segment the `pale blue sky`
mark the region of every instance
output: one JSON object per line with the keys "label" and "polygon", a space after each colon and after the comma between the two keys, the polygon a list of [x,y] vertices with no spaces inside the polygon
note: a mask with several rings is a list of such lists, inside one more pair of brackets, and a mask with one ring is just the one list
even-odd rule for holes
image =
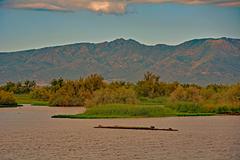
{"label": "pale blue sky", "polygon": [[127,6],[126,13],[117,14],[101,13],[85,10],[70,12],[65,12],[30,10],[4,8],[0,8],[0,51],[10,51],[21,50],[66,44],[81,42],[100,42],[113,40],[120,37],[128,39],[131,38],[146,44],[156,44],[160,43],[169,44],[177,44],[191,39],[211,37],[215,38],[220,37],[225,37],[240,38],[240,7],[222,7],[208,4],[202,5],[196,5],[176,4],[172,3],[170,4],[131,4]]}

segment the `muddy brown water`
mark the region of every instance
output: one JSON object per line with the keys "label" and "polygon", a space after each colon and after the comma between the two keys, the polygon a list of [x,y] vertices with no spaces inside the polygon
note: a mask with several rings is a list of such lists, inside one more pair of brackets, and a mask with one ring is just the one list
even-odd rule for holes
{"label": "muddy brown water", "polygon": [[[83,160],[130,160],[134,159],[139,160],[205,160],[240,160],[240,116],[222,116],[200,117],[178,117],[156,118],[120,119],[100,119],[90,120],[68,119],[50,119],[51,115],[58,114],[73,114],[83,112],[84,108],[64,108],[34,107],[28,106],[20,108],[10,108],[0,109],[0,160],[68,160],[72,159]],[[159,128],[175,128],[180,130],[177,132],[132,130],[120,130],[102,129],[92,128],[100,124],[105,125],[144,126],[149,126],[153,125]]]}

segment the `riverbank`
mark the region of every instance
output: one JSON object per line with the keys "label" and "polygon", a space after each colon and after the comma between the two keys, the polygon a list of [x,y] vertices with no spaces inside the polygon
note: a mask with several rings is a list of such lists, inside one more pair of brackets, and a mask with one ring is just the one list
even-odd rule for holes
{"label": "riverbank", "polygon": [[20,107],[24,105],[19,105],[16,104],[12,105],[0,105],[0,108],[11,108]]}
{"label": "riverbank", "polygon": [[162,105],[137,105],[117,104],[111,104],[107,105],[101,105],[90,108],[87,108],[86,112],[80,114],[72,115],[55,115],[51,117],[54,118],[61,118],[82,119],[94,119],[115,118],[143,118],[158,117],[162,117],[183,116],[212,116],[217,114],[215,113],[189,113],[185,112],[185,113],[178,112],[170,108],[166,107]]}

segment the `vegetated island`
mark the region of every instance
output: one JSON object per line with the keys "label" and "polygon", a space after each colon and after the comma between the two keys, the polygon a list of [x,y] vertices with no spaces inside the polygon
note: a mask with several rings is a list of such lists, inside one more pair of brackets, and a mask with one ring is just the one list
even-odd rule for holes
{"label": "vegetated island", "polygon": [[155,117],[178,116],[207,116],[219,114],[228,114],[239,115],[240,111],[240,83],[230,85],[216,84],[212,84],[205,86],[201,86],[194,84],[181,84],[177,82],[167,83],[161,81],[159,76],[150,72],[146,72],[143,79],[135,83],[120,81],[105,82],[102,76],[98,74],[93,74],[78,80],[64,80],[61,78],[52,80],[49,86],[37,86],[34,81],[17,82],[19,83],[8,82],[0,87],[0,105],[6,105],[6,101],[11,101],[11,103],[20,104],[28,103],[38,105],[73,107],[81,106],[86,107],[86,111],[82,114],[70,115],[54,115],[53,118],[77,118],[81,119],[102,118],[130,118]]}
{"label": "vegetated island", "polygon": [[102,105],[89,108],[83,114],[69,115],[55,115],[51,117],[54,118],[60,118],[81,119],[98,119],[117,118],[142,118],[159,117],[180,116],[207,116],[216,115],[216,113],[186,113],[178,112],[170,108],[159,105],[139,105],[119,104],[109,104],[105,105]]}

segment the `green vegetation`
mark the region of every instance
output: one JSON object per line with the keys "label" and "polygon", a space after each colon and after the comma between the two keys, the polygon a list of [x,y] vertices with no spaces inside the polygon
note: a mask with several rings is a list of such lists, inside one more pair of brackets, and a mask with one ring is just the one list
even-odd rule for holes
{"label": "green vegetation", "polygon": [[[83,106],[87,107],[85,114],[57,116],[60,117],[83,118],[104,118],[127,117],[148,117],[171,116],[204,116],[218,114],[240,114],[240,83],[230,85],[212,84],[204,87],[194,84],[181,84],[177,82],[167,83],[160,81],[160,77],[148,71],[144,76],[143,80],[133,83],[121,81],[106,82],[100,74],[93,74],[78,80],[64,80],[61,78],[52,80],[49,86],[39,86],[35,85],[34,81],[26,81],[23,83],[17,83],[7,82],[7,84],[0,87],[5,103],[14,103],[38,105],[63,106]],[[15,102],[11,94],[15,93],[16,100]],[[24,94],[18,94],[20,89]]]}
{"label": "green vegetation", "polygon": [[[85,78],[80,78],[79,80],[71,81],[65,81],[65,82],[60,79],[61,80],[55,80],[50,84],[52,84],[50,88],[51,91],[52,89],[52,95],[48,103],[52,106],[84,106],[89,99],[91,99],[92,96],[94,92],[102,88],[104,88],[105,84],[103,81],[103,77],[97,74],[93,74]],[[56,84],[57,87],[55,87],[55,83]],[[59,86],[58,82],[59,83],[61,84]]]}
{"label": "green vegetation", "polygon": [[14,96],[16,100],[17,104],[30,104],[34,106],[48,106],[48,101],[39,100],[31,98],[31,95],[27,94],[16,94],[18,95],[14,95]]}
{"label": "green vegetation", "polygon": [[4,107],[8,106],[6,107],[13,106],[17,106],[16,100],[13,95],[14,94],[1,90],[0,91],[0,107]]}
{"label": "green vegetation", "polygon": [[64,86],[59,89],[54,93],[53,94],[49,101],[50,106],[83,106],[84,104],[84,95],[82,93],[84,92],[81,92],[79,83],[74,83],[70,81],[67,81]]}
{"label": "green vegetation", "polygon": [[168,96],[176,89],[179,84],[177,82],[171,83],[170,84],[166,83],[160,81],[160,76],[154,74],[150,72],[146,72],[144,75],[144,79],[137,82],[136,87],[136,91],[140,96],[152,98],[162,96]]}
{"label": "green vegetation", "polygon": [[109,88],[104,88],[97,91],[93,93],[92,99],[88,101],[87,101],[86,105],[90,107],[93,106],[101,105],[106,104],[137,104],[138,102],[137,96],[135,92],[132,88],[118,87],[120,88],[111,88],[107,87]]}
{"label": "green vegetation", "polygon": [[161,105],[139,105],[119,104],[109,104],[107,105],[102,105],[90,108],[88,108],[86,112],[82,114],[72,115],[56,115],[51,117],[54,118],[64,118],[89,119],[114,118],[140,118],[159,117],[180,116],[208,116],[215,115],[215,113],[179,113],[174,110],[170,109]]}
{"label": "green vegetation", "polygon": [[188,116],[212,116],[217,114],[215,113],[177,113],[176,116],[183,116],[181,117]]}
{"label": "green vegetation", "polygon": [[12,83],[14,82],[8,82],[4,85],[1,88],[6,91],[11,92],[15,94],[25,94],[29,93],[34,89],[32,88],[36,87],[36,83],[35,81],[31,81],[27,80],[23,82]]}
{"label": "green vegetation", "polygon": [[48,101],[50,99],[51,95],[50,90],[49,92],[49,88],[45,87],[36,87],[30,92],[30,96],[33,100],[34,99],[45,101]]}
{"label": "green vegetation", "polygon": [[176,112],[175,111],[170,109],[171,108],[166,108],[160,105],[153,106],[151,105],[138,105],[120,104],[110,104],[106,105],[100,105],[95,107],[89,108],[87,110],[84,114],[72,115],[61,115],[53,116],[53,118],[119,118],[144,117],[157,117],[168,116],[172,116],[176,115]]}
{"label": "green vegetation", "polygon": [[149,105],[166,105],[168,101],[168,97],[164,96],[162,97],[149,98],[147,97],[139,97],[138,99],[140,100],[140,104]]}

